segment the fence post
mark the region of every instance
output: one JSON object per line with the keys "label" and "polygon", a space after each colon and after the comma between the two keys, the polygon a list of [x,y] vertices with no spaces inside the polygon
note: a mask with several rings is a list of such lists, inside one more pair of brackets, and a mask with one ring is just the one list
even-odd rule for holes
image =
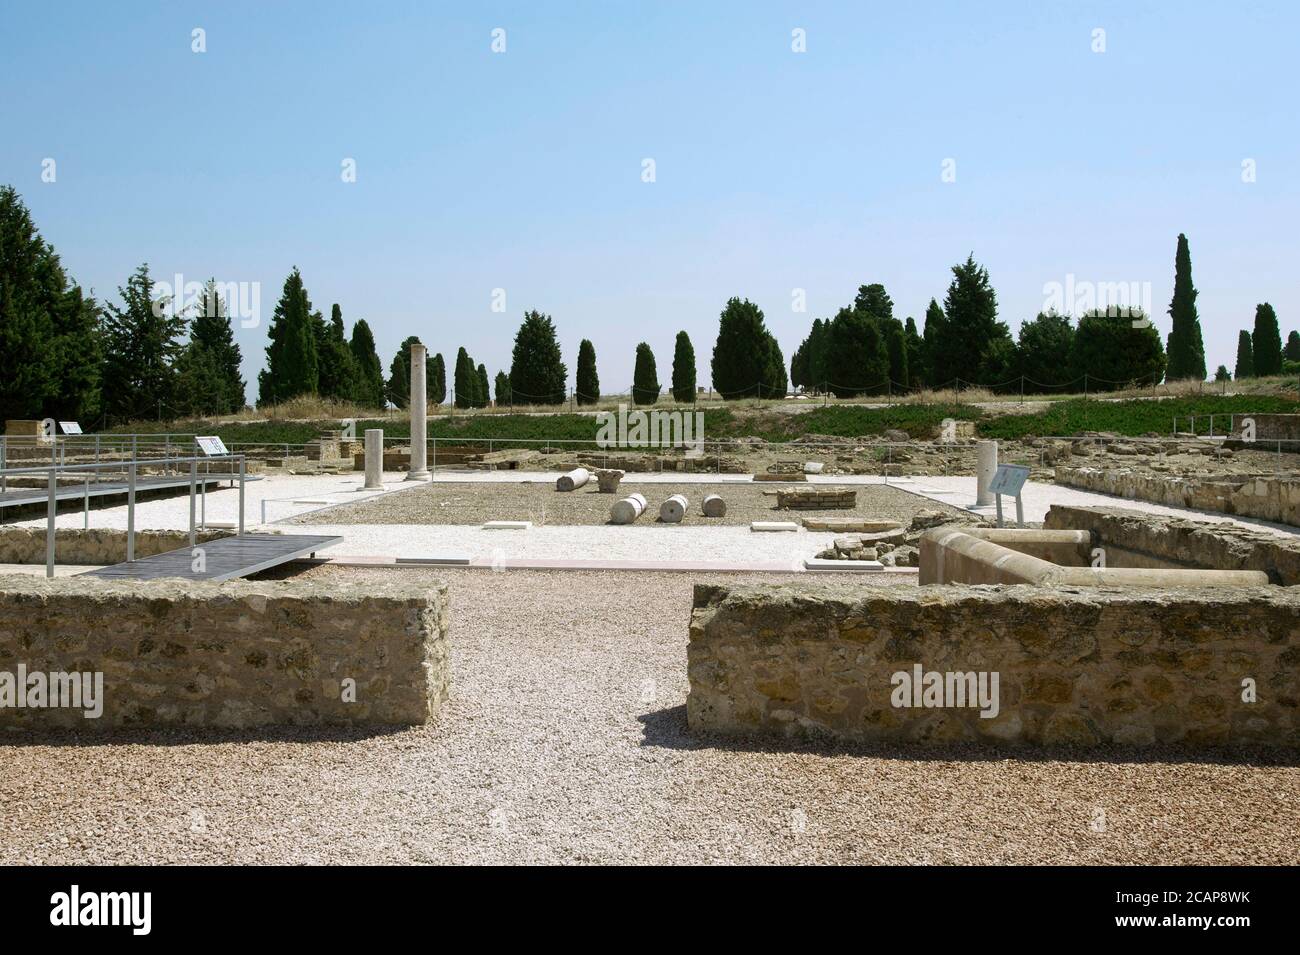
{"label": "fence post", "polygon": [[56,501],[57,473],[56,466],[52,464],[49,472],[48,483],[46,560],[46,578],[53,578],[54,572],[56,529],[55,528],[57,505]]}
{"label": "fence post", "polygon": [[127,526],[127,553],[126,558],[128,562],[133,561],[135,552],[135,510],[137,462],[133,459],[128,466],[128,503]]}
{"label": "fence post", "polygon": [[245,529],[244,515],[245,507],[245,456],[239,455],[239,503],[238,536],[243,537]]}
{"label": "fence post", "polygon": [[196,494],[197,462],[191,458],[190,465],[189,502],[189,543],[192,549],[196,542]]}

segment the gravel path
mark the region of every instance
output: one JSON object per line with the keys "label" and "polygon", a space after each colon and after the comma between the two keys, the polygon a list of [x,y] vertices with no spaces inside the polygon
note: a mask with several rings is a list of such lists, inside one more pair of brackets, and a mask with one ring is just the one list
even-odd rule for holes
{"label": "gravel path", "polygon": [[[494,520],[529,520],[538,525],[602,525],[608,522],[610,505],[626,494],[602,494],[591,485],[571,492],[557,492],[553,481],[542,483],[432,484],[406,492],[330,507],[292,519],[289,524],[402,524],[475,525]],[[804,516],[855,516],[908,522],[916,512],[926,509],[961,513],[957,508],[883,485],[856,485],[857,505],[853,510],[776,511],[776,499],[771,485],[749,484],[705,488],[698,485],[667,483],[634,487],[648,499],[648,510],[635,526],[680,526],[658,524],[658,506],[672,494],[683,493],[690,503],[683,526],[747,525],[753,521],[772,520],[798,521]],[[725,518],[705,518],[699,509],[706,493],[721,493],[728,507]]]}
{"label": "gravel path", "polygon": [[[843,749],[696,738],[685,731],[686,629],[693,575],[653,574],[444,571],[453,595],[453,696],[436,725],[396,733],[294,732],[218,740],[179,733],[155,734],[116,744],[63,740],[0,746],[0,863],[375,863],[478,862],[1299,863],[1300,771],[1294,766],[1221,762],[1155,749],[1138,757],[1101,753],[1010,758],[998,751]],[[321,569],[316,574],[374,575],[398,571]],[[1104,830],[1093,830],[1098,810],[1105,812]]]}

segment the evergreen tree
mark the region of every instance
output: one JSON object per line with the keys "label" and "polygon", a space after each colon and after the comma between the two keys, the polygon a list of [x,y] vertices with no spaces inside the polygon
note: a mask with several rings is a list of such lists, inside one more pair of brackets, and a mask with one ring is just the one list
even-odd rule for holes
{"label": "evergreen tree", "polygon": [[533,310],[526,314],[515,339],[509,376],[514,397],[524,404],[555,405],[563,404],[566,396],[567,368],[563,362],[554,324],[550,317]]}
{"label": "evergreen tree", "polygon": [[55,251],[41,238],[26,207],[12,186],[0,187],[0,419],[54,417],[65,420],[95,417],[100,411],[101,354],[100,307],[68,278]]}
{"label": "evergreen tree", "polygon": [[1207,377],[1202,334],[1196,307],[1197,290],[1193,286],[1189,246],[1185,235],[1179,234],[1177,242],[1174,291],[1168,312],[1172,320],[1172,329],[1168,337],[1168,359],[1167,376],[1170,381],[1189,378],[1202,381]]}
{"label": "evergreen tree", "polygon": [[647,343],[643,342],[636,346],[632,397],[635,404],[642,405],[651,405],[657,402],[661,388],[657,375],[655,358]]}
{"label": "evergreen tree", "polygon": [[[719,333],[712,354],[711,369],[713,384],[723,398],[729,400],[760,395],[760,391],[770,391],[769,385],[772,376],[770,348],[762,311],[753,303],[733,297],[727,303],[720,317]],[[780,371],[784,377],[784,366]]]}
{"label": "evergreen tree", "polygon": [[214,392],[218,397],[214,400],[205,398],[202,404],[203,413],[228,414],[242,410],[246,402],[244,380],[241,373],[242,354],[234,339],[233,325],[214,278],[210,278],[203,288],[190,325],[190,346],[204,352],[204,356],[192,356],[189,362],[188,381],[193,382],[195,374],[207,369],[217,379],[214,388],[200,387],[202,393]]}
{"label": "evergreen tree", "polygon": [[1216,382],[1224,382],[1232,379],[1225,365],[1220,364],[1217,368],[1214,377]]}
{"label": "evergreen tree", "polygon": [[1166,358],[1157,330],[1140,310],[1095,309],[1081,316],[1074,336],[1074,372],[1076,376],[1088,373],[1087,387],[1091,391],[1107,391],[1134,385],[1150,385],[1160,380],[1165,372]]}
{"label": "evergreen tree", "polygon": [[381,360],[378,355],[373,334],[367,322],[363,318],[355,323],[349,345],[356,371],[356,386],[354,394],[354,400],[366,407],[381,409],[385,406],[385,386]]}
{"label": "evergreen tree", "polygon": [[909,316],[906,320],[904,329],[907,352],[907,364],[909,376],[907,382],[909,389],[915,389],[923,385],[925,378],[925,368],[923,340],[917,330],[916,324],[913,318]]}
{"label": "evergreen tree", "polygon": [[775,398],[783,398],[789,393],[789,380],[786,372],[784,358],[778,342],[770,332],[765,332],[763,369],[764,373],[759,392],[760,397]]}
{"label": "evergreen tree", "polygon": [[[390,365],[390,373],[386,388],[387,399],[398,409],[405,409],[409,406],[411,379],[411,345],[422,343],[417,336],[408,336],[401,344]],[[426,356],[425,380],[426,398],[430,392],[431,368]],[[398,371],[398,364],[402,366]]]}
{"label": "evergreen tree", "polygon": [[930,387],[941,389],[951,385],[952,381],[938,377],[941,361],[937,354],[939,350],[938,342],[947,332],[947,320],[941,307],[933,297],[927,307],[922,334],[922,347],[924,374],[925,380]]}
{"label": "evergreen tree", "polygon": [[1056,386],[1066,384],[1073,364],[1074,328],[1069,318],[1052,311],[1038,314],[1034,320],[1022,324],[1018,336],[1018,374],[1024,377],[1023,385],[1026,391],[1051,391]]}
{"label": "evergreen tree", "polygon": [[583,339],[580,344],[577,361],[576,376],[576,399],[578,404],[596,404],[600,397],[600,384],[596,362],[596,357],[593,344],[588,339]]}
{"label": "evergreen tree", "polygon": [[479,363],[476,370],[477,387],[476,398],[478,407],[488,407],[491,401],[489,376],[484,364]]}
{"label": "evergreen tree", "polygon": [[429,378],[429,402],[435,406],[443,404],[446,400],[447,382],[445,362],[442,353],[434,354],[430,363]]}
{"label": "evergreen tree", "polygon": [[1268,303],[1261,303],[1256,308],[1253,333],[1251,337],[1254,361],[1254,374],[1261,377],[1281,374],[1282,369],[1282,345],[1278,321],[1273,306]]}
{"label": "evergreen tree", "polygon": [[883,285],[879,284],[861,285],[855,298],[853,309],[859,311],[880,322],[888,321],[893,319],[893,304]]}
{"label": "evergreen tree", "polygon": [[676,401],[685,403],[694,402],[696,395],[697,381],[694,349],[687,332],[683,330],[676,335],[672,372],[672,395]]}
{"label": "evergreen tree", "polygon": [[317,312],[313,318],[313,326],[316,339],[318,359],[318,394],[323,397],[341,401],[356,401],[358,386],[358,377],[356,365],[348,341],[340,307],[336,302],[332,307],[331,320],[326,324]]}
{"label": "evergreen tree", "polygon": [[512,403],[510,381],[508,375],[503,371],[499,371],[495,377],[495,400],[498,407],[504,406],[508,406]]}
{"label": "evergreen tree", "polygon": [[473,365],[464,347],[458,350],[454,374],[453,391],[453,399],[455,407],[465,409],[476,407],[477,375]]}
{"label": "evergreen tree", "polygon": [[943,306],[942,333],[931,338],[928,313],[927,318],[926,337],[931,346],[936,384],[959,378],[966,383],[993,384],[1004,379],[1006,358],[1010,353],[1010,333],[1007,326],[997,320],[996,295],[991,285],[988,272],[969,255],[967,261],[952,268],[953,276]]}
{"label": "evergreen tree", "polygon": [[183,348],[179,340],[186,324],[185,319],[173,311],[169,300],[153,300],[154,285],[147,264],[142,264],[119,290],[123,305],[107,304],[103,327],[104,362],[103,381],[105,412],[113,418],[124,421],[158,417],[173,403],[175,391],[175,366]]}
{"label": "evergreen tree", "polygon": [[175,365],[175,396],[170,406],[171,410],[183,416],[200,417],[225,413],[230,399],[228,386],[212,352],[192,339],[181,352]]}
{"label": "evergreen tree", "polygon": [[389,376],[386,385],[386,393],[387,399],[396,409],[403,410],[409,406],[410,385],[409,372],[409,363],[404,361],[400,350],[394,356],[390,364]]}
{"label": "evergreen tree", "polygon": [[267,366],[259,375],[259,406],[278,403],[301,395],[315,393],[318,385],[318,370],[316,348],[316,336],[311,307],[299,270],[295,267],[285,281],[281,297],[276,306],[268,333],[270,343],[266,348]]}
{"label": "evergreen tree", "polygon": [[896,319],[890,318],[882,323],[884,341],[888,358],[889,376],[893,388],[907,389],[909,381],[909,359],[907,338],[904,325]]}
{"label": "evergreen tree", "polygon": [[828,344],[828,389],[838,397],[844,398],[884,392],[889,371],[889,355],[877,322],[871,319],[867,313],[856,309],[842,308],[830,325]]}
{"label": "evergreen tree", "polygon": [[1300,362],[1300,332],[1293,330],[1289,333],[1284,350],[1284,358],[1290,361],[1295,361]]}
{"label": "evergreen tree", "polygon": [[1234,376],[1236,380],[1254,377],[1256,373],[1252,337],[1250,333],[1243,329],[1239,331]]}

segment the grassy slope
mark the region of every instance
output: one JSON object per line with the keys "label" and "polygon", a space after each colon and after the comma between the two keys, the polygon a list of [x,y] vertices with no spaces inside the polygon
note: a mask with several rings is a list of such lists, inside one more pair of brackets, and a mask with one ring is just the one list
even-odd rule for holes
{"label": "grassy slope", "polygon": [[[796,413],[761,409],[710,408],[703,413],[706,440],[756,436],[771,441],[790,441],[807,435],[866,436],[897,428],[920,440],[937,436],[940,421],[949,417],[976,421],[980,436],[1009,439],[1027,436],[1068,435],[1084,430],[1107,431],[1133,436],[1150,432],[1169,434],[1175,414],[1181,417],[1180,429],[1187,429],[1187,415],[1197,415],[1197,432],[1208,433],[1210,413],[1300,413],[1300,402],[1275,396],[1211,396],[1114,402],[1078,399],[1056,402],[1047,412],[995,416],[969,405],[898,405],[881,409],[854,405],[830,405]],[[590,415],[439,415],[430,419],[429,434],[441,440],[493,438],[493,447],[532,446],[545,440],[593,442],[600,424]],[[323,429],[340,427],[337,421],[264,421],[215,424],[198,419],[165,424],[145,423],[114,430],[159,433],[166,431],[220,435],[227,443],[302,444],[316,438]],[[409,437],[406,421],[357,420],[356,431],[359,438],[367,427],[382,427],[387,437]],[[1226,419],[1215,421],[1216,431],[1224,430]]]}

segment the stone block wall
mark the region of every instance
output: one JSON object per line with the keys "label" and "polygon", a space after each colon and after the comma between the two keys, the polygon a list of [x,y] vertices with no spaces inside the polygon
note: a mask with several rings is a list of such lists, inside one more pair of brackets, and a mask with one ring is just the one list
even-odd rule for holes
{"label": "stone block wall", "polygon": [[[55,528],[55,560],[57,564],[103,566],[126,561],[126,532],[122,530],[94,528],[89,529]],[[0,528],[0,564],[44,564],[46,559],[46,528],[5,526]],[[167,552],[188,545],[188,531],[158,530],[137,530],[135,544],[135,557],[141,558]],[[231,535],[228,530],[196,531],[196,543],[205,543]]]}
{"label": "stone block wall", "polygon": [[1056,483],[1131,499],[1256,518],[1300,527],[1300,479],[1287,476],[1225,476],[1212,478],[1180,477],[1128,469],[1077,467],[1057,467],[1054,472]]}
{"label": "stone block wall", "polygon": [[[1177,743],[1200,746],[1264,743],[1294,748],[1300,743],[1300,593],[1282,588],[1155,591],[1052,590],[1029,587],[799,585],[696,585],[690,630],[688,723],[695,732],[808,736],[861,741],[961,742],[978,740],[1077,745]],[[896,706],[897,673],[913,674],[919,665],[925,673],[998,674],[997,715],[983,719],[975,706]],[[1246,680],[1253,681],[1256,702],[1245,702]]]}
{"label": "stone block wall", "polygon": [[[149,587],[84,578],[48,580],[24,576],[0,576],[0,733],[57,728],[91,732],[117,727],[249,727],[275,725],[351,724],[406,725],[424,723],[437,713],[448,692],[448,605],[446,588],[396,580],[354,582],[301,580],[212,584],[174,580],[150,582]],[[81,709],[4,706],[6,673],[11,686],[20,666],[28,673],[102,673],[103,715],[89,720]]]}
{"label": "stone block wall", "polygon": [[777,508],[784,510],[814,510],[851,509],[856,506],[856,490],[839,487],[828,488],[822,487],[802,488],[777,490]]}
{"label": "stone block wall", "polygon": [[1273,583],[1289,586],[1300,585],[1300,538],[1225,522],[1209,522],[1159,515],[1128,508],[1052,505],[1044,523],[1045,528],[1068,528],[1089,531],[1095,545],[1105,550],[1107,567],[1217,568],[1227,570],[1251,570],[1265,572]]}

